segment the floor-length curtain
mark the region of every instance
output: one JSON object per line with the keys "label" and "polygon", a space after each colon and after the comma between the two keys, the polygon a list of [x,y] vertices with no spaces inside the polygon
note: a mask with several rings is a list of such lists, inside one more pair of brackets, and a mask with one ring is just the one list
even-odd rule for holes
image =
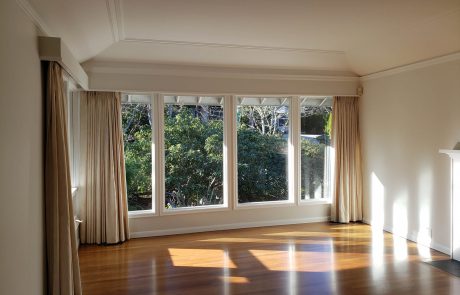
{"label": "floor-length curtain", "polygon": [[61,67],[56,62],[50,62],[48,66],[46,96],[46,136],[45,159],[45,212],[46,234],[47,264],[48,294],[60,294],[64,295],[75,294],[81,294],[81,288],[79,264],[75,232],[71,192],[70,172],[67,136],[66,104],[64,86]]}
{"label": "floor-length curtain", "polygon": [[119,93],[109,92],[81,92],[80,112],[81,128],[80,132],[81,150],[80,172],[81,194],[80,214],[83,222],[80,228],[80,239],[82,243],[113,244],[129,239],[127,198],[123,144],[123,135],[121,123],[121,99]]}
{"label": "floor-length curtain", "polygon": [[335,159],[334,184],[333,197],[331,211],[331,220],[336,222],[347,223],[351,221],[362,221],[363,213],[362,176],[361,149],[360,144],[359,119],[359,97],[334,97],[332,121],[332,143],[335,150]]}

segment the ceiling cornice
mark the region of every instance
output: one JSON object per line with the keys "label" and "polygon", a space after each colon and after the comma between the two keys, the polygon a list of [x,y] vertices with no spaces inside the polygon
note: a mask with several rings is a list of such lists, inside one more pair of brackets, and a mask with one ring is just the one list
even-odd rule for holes
{"label": "ceiling cornice", "polygon": [[16,1],[26,14],[31,20],[38,28],[41,32],[42,35],[47,36],[55,36],[54,32],[53,31],[40,16],[32,6],[27,0],[16,0]]}
{"label": "ceiling cornice", "polygon": [[274,51],[285,52],[311,53],[335,54],[340,55],[345,55],[345,51],[315,49],[303,48],[276,47],[239,44],[217,43],[195,42],[172,40],[146,39],[137,38],[126,38],[119,41],[125,42],[144,43],[153,43],[171,45],[194,46],[204,47],[245,49]]}
{"label": "ceiling cornice", "polygon": [[362,76],[361,77],[361,81],[366,81],[394,75],[397,74],[415,70],[424,68],[435,65],[453,61],[460,60],[460,52],[454,53],[426,60],[421,61],[414,63],[393,68]]}
{"label": "ceiling cornice", "polygon": [[124,29],[122,11],[121,6],[122,8],[121,0],[106,0],[106,3],[109,20],[111,27],[113,39],[115,43],[121,41],[125,39],[124,33]]}

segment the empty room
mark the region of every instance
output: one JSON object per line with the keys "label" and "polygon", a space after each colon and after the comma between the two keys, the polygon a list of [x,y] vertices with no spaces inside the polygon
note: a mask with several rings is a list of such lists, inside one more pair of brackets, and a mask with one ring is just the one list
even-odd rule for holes
{"label": "empty room", "polygon": [[460,294],[460,0],[353,1],[323,0],[194,0],[1,0],[0,7],[1,48],[0,97],[0,226],[2,237],[0,249],[0,294],[100,295],[109,294]]}

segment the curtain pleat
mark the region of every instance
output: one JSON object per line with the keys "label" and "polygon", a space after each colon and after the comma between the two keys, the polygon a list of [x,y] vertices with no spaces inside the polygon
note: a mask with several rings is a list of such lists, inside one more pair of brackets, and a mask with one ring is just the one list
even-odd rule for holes
{"label": "curtain pleat", "polygon": [[331,214],[331,220],[335,222],[347,223],[351,221],[361,221],[363,217],[362,173],[361,152],[360,142],[359,121],[359,97],[334,97],[332,123],[332,143],[335,150],[335,165],[334,178],[335,176]]}
{"label": "curtain pleat", "polygon": [[48,284],[48,294],[81,294],[81,288],[79,262],[77,249],[72,202],[69,157],[69,151],[67,139],[66,101],[61,67],[56,62],[50,62],[48,66],[46,96],[46,136],[45,159],[45,214]]}
{"label": "curtain pleat", "polygon": [[119,93],[107,92],[82,92],[81,97],[81,106],[80,110],[81,116],[81,164],[80,175],[82,195],[81,208],[82,223],[80,233],[82,243],[93,244],[110,244],[122,242],[129,239],[127,198],[125,172],[123,144],[123,135],[121,123],[121,99]]}

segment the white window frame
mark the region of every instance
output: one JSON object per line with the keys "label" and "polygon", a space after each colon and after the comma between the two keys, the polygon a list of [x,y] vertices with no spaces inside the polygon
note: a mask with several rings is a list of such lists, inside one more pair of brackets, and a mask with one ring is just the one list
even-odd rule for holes
{"label": "white window frame", "polygon": [[[328,204],[332,203],[332,198],[302,200],[300,195],[301,179],[301,165],[300,160],[301,156],[300,137],[301,113],[301,96],[285,95],[255,95],[217,94],[177,93],[137,92],[130,92],[124,94],[140,94],[150,96],[152,114],[152,209],[135,211],[129,211],[129,218],[137,218],[199,213],[277,207],[306,206],[318,204]],[[223,161],[223,181],[224,203],[219,205],[210,205],[176,208],[169,209],[165,208],[165,200],[164,196],[165,188],[164,119],[164,96],[209,96],[222,97],[224,110]],[[238,203],[237,144],[237,114],[238,100],[243,97],[284,97],[288,99],[289,115],[288,160],[288,200],[275,201]],[[332,173],[330,187],[330,194],[333,189],[333,168],[334,154],[331,147],[331,167]]]}
{"label": "white window frame", "polygon": [[[66,96],[65,106],[66,108],[66,115],[68,152],[68,156],[70,167],[71,195],[73,207],[74,220],[79,220],[79,208],[80,206],[78,189],[80,185],[79,180],[79,169],[78,165],[80,158],[80,93],[75,82],[67,73],[63,72],[62,76],[64,83],[64,88]],[[76,227],[78,231],[78,223],[75,223]]]}
{"label": "white window frame", "polygon": [[[332,146],[325,147],[329,150],[330,156],[330,164],[329,168],[330,172],[329,181],[330,181],[328,190],[329,190],[327,197],[320,199],[302,199],[301,193],[301,181],[302,183],[301,174],[301,147],[300,143],[301,127],[301,118],[302,100],[300,96],[297,96],[296,98],[298,102],[298,111],[297,120],[298,127],[296,135],[297,143],[297,149],[296,154],[298,155],[297,166],[297,173],[298,173],[296,178],[298,182],[298,193],[297,191],[298,205],[300,206],[320,204],[332,204],[332,196],[334,180],[334,164],[335,154]],[[310,97],[319,97],[323,98],[325,96],[307,96]],[[325,169],[325,175],[326,173],[326,167]]]}
{"label": "white window frame", "polygon": [[137,218],[146,217],[159,216],[159,213],[157,199],[157,190],[158,190],[155,165],[156,165],[158,149],[158,119],[155,108],[156,109],[157,95],[153,93],[143,93],[129,92],[122,95],[144,95],[149,96],[150,100],[151,109],[152,127],[151,125],[152,137],[151,151],[152,157],[152,175],[151,179],[152,183],[152,208],[150,209],[144,210],[128,211],[128,218]]}
{"label": "white window frame", "polygon": [[[293,96],[273,95],[235,95],[233,98],[233,111],[234,113],[232,118],[233,124],[233,130],[234,144],[232,147],[234,151],[234,162],[232,163],[234,167],[234,209],[251,209],[261,207],[273,207],[294,206],[298,204],[298,198],[296,192],[299,184],[296,178],[295,165],[297,156],[296,156],[293,133],[295,129],[293,122],[293,110],[295,113],[295,103],[293,103]],[[287,174],[288,182],[288,200],[273,201],[255,202],[239,203],[238,184],[238,172],[237,165],[238,161],[237,154],[237,145],[238,147],[237,138],[237,109],[239,100],[245,97],[257,98],[270,97],[274,97],[278,98],[282,97],[286,97],[288,101],[289,115],[288,113],[289,125],[288,150],[288,176]]]}
{"label": "white window frame", "polygon": [[74,82],[65,74],[63,74],[63,79],[65,84],[66,100],[65,104],[66,108],[67,120],[67,138],[69,149],[69,162],[71,166],[70,172],[71,180],[71,184],[72,188],[76,188],[77,184],[77,171],[76,164],[77,162],[75,158],[77,152],[76,147],[77,143],[76,136],[79,131],[77,118],[78,113],[77,113],[79,105],[77,102],[77,88]]}
{"label": "white window frame", "polygon": [[[229,204],[229,191],[230,183],[229,163],[231,166],[229,159],[229,136],[231,133],[231,103],[230,96],[209,94],[191,94],[166,93],[158,95],[156,113],[159,121],[158,136],[159,134],[158,159],[159,164],[157,167],[157,178],[159,190],[158,189],[159,209],[160,215],[170,215],[196,213],[223,211],[229,211],[231,208]],[[180,96],[182,95],[195,96],[214,96],[223,98],[224,117],[223,138],[223,204],[213,205],[206,205],[189,207],[173,208],[167,209],[165,206],[165,161],[164,138],[164,96]]]}

